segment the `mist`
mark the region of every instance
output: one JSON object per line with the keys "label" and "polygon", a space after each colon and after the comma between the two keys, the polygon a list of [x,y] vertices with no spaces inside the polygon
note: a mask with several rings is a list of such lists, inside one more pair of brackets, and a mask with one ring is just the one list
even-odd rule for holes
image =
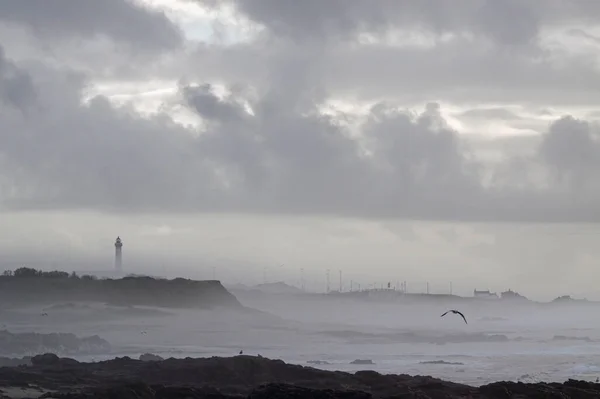
{"label": "mist", "polygon": [[362,284],[363,288],[407,281],[409,292],[425,292],[429,282],[431,293],[447,294],[451,283],[455,294],[471,296],[473,289],[487,289],[498,292],[512,288],[535,300],[551,300],[560,295],[571,295],[578,298],[600,299],[600,291],[594,283],[599,275],[594,260],[600,255],[595,241],[596,225],[558,224],[477,224],[310,217],[267,217],[232,214],[209,215],[115,216],[90,212],[4,213],[0,244],[4,268],[27,266],[45,270],[92,271],[112,270],[114,266],[114,240],[118,234],[124,239],[124,270],[130,273],[203,279],[218,278],[226,284],[253,284],[281,281],[300,287],[303,273],[305,289],[318,292],[326,291],[326,275],[329,268],[332,288],[338,289],[340,270],[344,291]]}
{"label": "mist", "polygon": [[[371,290],[324,294],[309,293],[282,283],[268,283],[255,286],[229,287],[241,305],[224,305],[217,296],[204,300],[202,310],[134,305],[138,299],[133,291],[123,297],[127,303],[61,301],[30,305],[19,304],[16,298],[1,310],[3,327],[15,335],[34,330],[37,334],[70,333],[80,337],[97,336],[106,343],[43,348],[39,347],[25,348],[25,352],[3,350],[8,357],[27,355],[29,351],[48,349],[79,360],[96,361],[121,356],[136,358],[146,353],[166,358],[234,356],[242,351],[245,355],[266,357],[329,370],[355,371],[369,369],[384,373],[404,373],[436,376],[442,379],[479,386],[499,379],[529,382],[566,379],[574,375],[581,379],[595,379],[598,372],[596,342],[600,342],[600,322],[589,316],[600,304],[563,298],[550,303],[533,302],[526,299],[475,299],[446,295],[404,294],[397,290]],[[457,309],[465,315],[468,324],[457,314],[440,315],[451,309]]]}

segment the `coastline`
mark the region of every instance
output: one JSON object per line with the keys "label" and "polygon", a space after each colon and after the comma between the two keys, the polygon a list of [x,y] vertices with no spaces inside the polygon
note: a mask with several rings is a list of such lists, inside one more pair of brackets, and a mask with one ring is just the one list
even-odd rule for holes
{"label": "coastline", "polygon": [[378,398],[407,397],[430,398],[487,398],[491,399],[513,397],[553,397],[576,398],[600,397],[600,384],[573,380],[563,382],[533,383],[497,382],[477,387],[454,383],[427,376],[393,375],[383,375],[373,371],[358,371],[354,373],[327,371],[310,367],[291,364],[258,356],[248,356],[172,359],[161,360],[146,354],[144,361],[123,357],[106,361],[85,363],[51,354],[33,356],[30,365],[14,367],[0,367],[0,395],[5,398],[29,397],[60,398],[69,398],[73,399],[94,396],[161,398],[171,397],[212,398],[279,398],[283,397],[316,398]]}

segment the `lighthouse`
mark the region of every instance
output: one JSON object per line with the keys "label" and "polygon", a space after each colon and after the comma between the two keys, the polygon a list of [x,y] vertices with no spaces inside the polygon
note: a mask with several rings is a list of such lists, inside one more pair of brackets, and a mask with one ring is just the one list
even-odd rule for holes
{"label": "lighthouse", "polygon": [[115,245],[115,270],[117,274],[121,274],[122,272],[122,248],[123,244],[121,239],[118,236],[117,238],[114,245]]}

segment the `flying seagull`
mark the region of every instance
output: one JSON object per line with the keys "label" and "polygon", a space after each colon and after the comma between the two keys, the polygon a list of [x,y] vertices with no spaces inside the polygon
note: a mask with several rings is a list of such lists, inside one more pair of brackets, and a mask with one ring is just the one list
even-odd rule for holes
{"label": "flying seagull", "polygon": [[445,316],[447,313],[451,312],[451,313],[460,315],[463,319],[466,324],[468,324],[466,319],[465,317],[460,311],[456,310],[450,310],[444,313],[439,317],[441,317]]}

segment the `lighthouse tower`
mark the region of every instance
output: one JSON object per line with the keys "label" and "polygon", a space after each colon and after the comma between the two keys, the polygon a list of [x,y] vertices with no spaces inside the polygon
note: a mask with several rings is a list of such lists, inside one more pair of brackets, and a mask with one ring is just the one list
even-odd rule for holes
{"label": "lighthouse tower", "polygon": [[115,245],[115,270],[117,274],[121,274],[122,272],[122,248],[123,244],[121,239],[118,236],[117,238],[114,245]]}

